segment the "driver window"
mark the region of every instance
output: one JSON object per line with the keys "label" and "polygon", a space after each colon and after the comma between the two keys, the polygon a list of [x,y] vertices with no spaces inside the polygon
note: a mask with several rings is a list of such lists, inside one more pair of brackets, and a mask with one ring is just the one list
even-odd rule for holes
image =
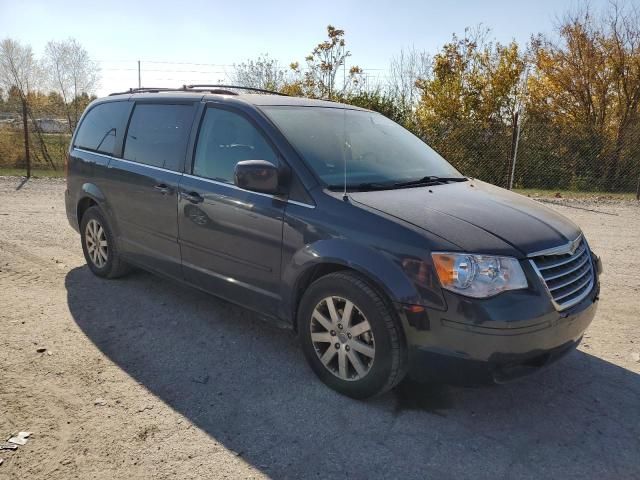
{"label": "driver window", "polygon": [[244,160],[267,160],[275,165],[279,164],[276,155],[264,138],[248,120],[240,115],[226,110],[215,108],[208,108],[201,126],[196,147],[193,169],[194,175],[232,184],[234,180],[234,168],[237,163]]}

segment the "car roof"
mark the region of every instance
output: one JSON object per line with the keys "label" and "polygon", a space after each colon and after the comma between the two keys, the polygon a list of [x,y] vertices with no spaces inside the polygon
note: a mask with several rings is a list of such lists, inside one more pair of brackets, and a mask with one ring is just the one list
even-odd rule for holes
{"label": "car roof", "polygon": [[[358,110],[366,110],[356,106],[331,101],[291,96],[278,95],[260,94],[241,94],[232,97],[250,104],[257,106],[293,106],[316,107],[339,108],[344,108]],[[217,93],[216,95],[206,95],[206,97],[218,97]]]}
{"label": "car roof", "polygon": [[124,92],[120,94],[115,94],[95,100],[95,103],[123,100],[150,100],[157,99],[163,101],[190,101],[201,101],[222,100],[231,103],[239,102],[259,107],[266,106],[289,106],[310,107],[343,108],[352,110],[369,111],[353,105],[344,104],[337,102],[300,97],[271,94],[260,94],[240,93],[236,94],[216,93],[211,93],[207,91],[153,91],[134,93]]}

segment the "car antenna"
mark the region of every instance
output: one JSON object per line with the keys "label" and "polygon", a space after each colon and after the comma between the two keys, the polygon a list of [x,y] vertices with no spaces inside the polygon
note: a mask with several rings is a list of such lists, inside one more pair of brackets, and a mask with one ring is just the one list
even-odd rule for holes
{"label": "car antenna", "polygon": [[343,145],[343,156],[344,172],[343,195],[343,201],[348,202],[349,198],[347,194],[347,167],[346,144],[346,108],[343,107],[343,132],[344,136]]}
{"label": "car antenna", "polygon": [[[347,143],[346,128],[346,106],[347,105],[343,104],[343,158],[344,172],[343,197],[343,201],[348,202],[349,198],[347,194],[347,162],[346,147]],[[347,87],[346,86],[346,62],[345,60],[343,70],[343,86]]]}

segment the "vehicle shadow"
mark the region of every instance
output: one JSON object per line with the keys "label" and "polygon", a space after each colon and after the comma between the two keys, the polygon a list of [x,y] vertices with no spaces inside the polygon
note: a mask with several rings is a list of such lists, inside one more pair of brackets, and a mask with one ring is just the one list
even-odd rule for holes
{"label": "vehicle shadow", "polygon": [[579,351],[534,376],[507,385],[481,388],[459,388],[405,383],[392,392],[364,403],[338,395],[319,382],[305,363],[293,334],[259,319],[257,315],[197,291],[140,271],[116,282],[97,279],[84,267],[71,270],[65,278],[70,313],[87,337],[120,368],[197,427],[272,478],[542,478],[636,478],[640,477],[640,375]]}

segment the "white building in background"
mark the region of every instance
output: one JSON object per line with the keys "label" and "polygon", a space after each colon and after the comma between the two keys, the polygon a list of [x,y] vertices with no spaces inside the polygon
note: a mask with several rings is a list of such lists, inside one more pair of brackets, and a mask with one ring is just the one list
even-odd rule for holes
{"label": "white building in background", "polygon": [[44,133],[68,133],[68,128],[66,122],[62,119],[46,118],[40,118],[35,120],[40,130]]}

